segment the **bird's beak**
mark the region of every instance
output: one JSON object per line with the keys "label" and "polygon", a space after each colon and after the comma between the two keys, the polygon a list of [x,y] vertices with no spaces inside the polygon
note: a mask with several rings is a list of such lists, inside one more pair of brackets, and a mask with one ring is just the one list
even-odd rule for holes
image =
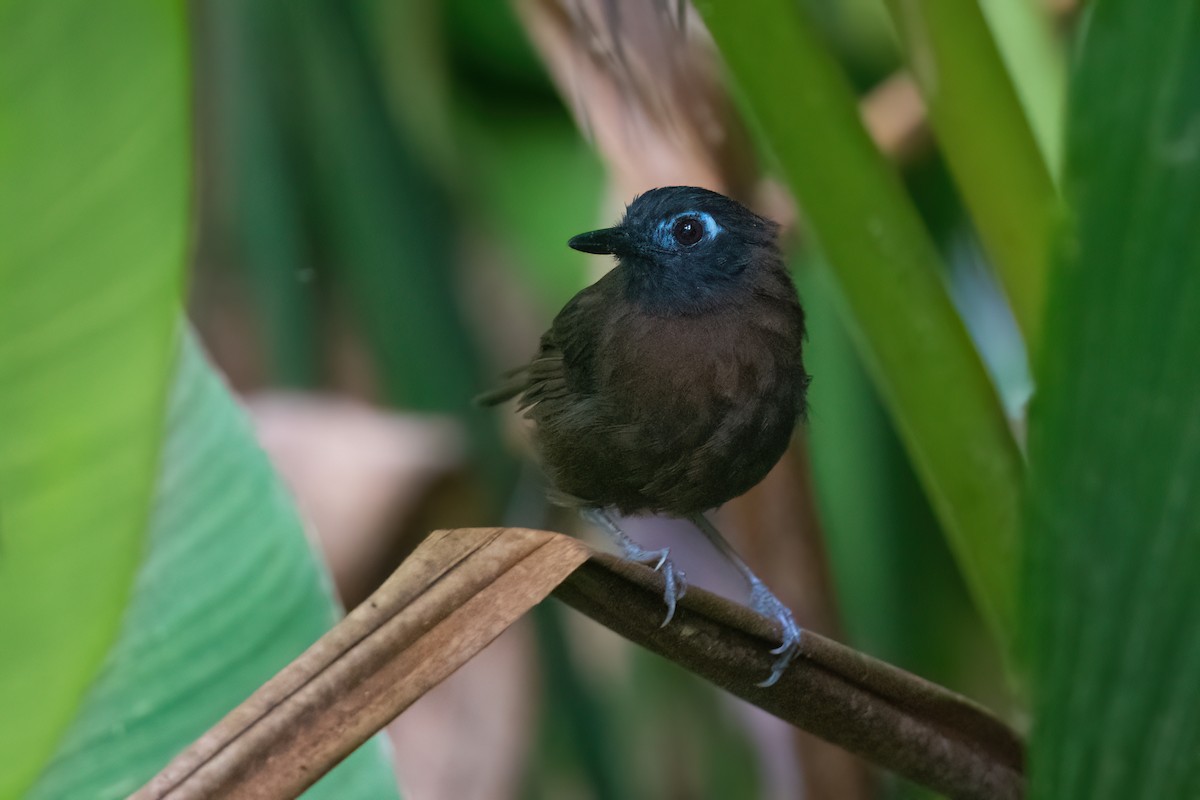
{"label": "bird's beak", "polygon": [[576,250],[587,253],[596,254],[626,255],[633,253],[632,242],[626,228],[622,226],[592,231],[575,236],[569,240],[568,246]]}

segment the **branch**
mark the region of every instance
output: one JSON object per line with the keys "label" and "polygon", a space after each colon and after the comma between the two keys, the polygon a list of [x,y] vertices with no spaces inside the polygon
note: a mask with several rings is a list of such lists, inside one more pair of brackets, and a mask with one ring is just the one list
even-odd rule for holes
{"label": "branch", "polygon": [[772,688],[763,689],[755,685],[770,673],[773,657],[768,651],[778,643],[772,622],[743,607],[699,589],[690,588],[669,625],[662,629],[662,585],[660,576],[645,567],[602,554],[594,554],[554,591],[554,595],[622,636],[653,651],[776,716],[920,784],[955,798],[993,800],[1023,796],[1023,745],[1015,733],[987,711],[956,693],[806,630],[801,642],[801,653]]}
{"label": "branch", "polygon": [[135,795],[135,800],[202,798],[290,798],[298,795],[432,687],[449,675],[553,590],[556,596],[627,638],[665,656],[769,712],[928,787],[957,798],[1018,798],[1023,794],[1022,747],[1016,735],[986,711],[955,694],[812,633],[804,635],[801,654],[772,689],[754,686],[770,670],[771,623],[753,612],[698,589],[689,590],[671,624],[662,629],[661,576],[647,568],[593,552],[575,539],[539,530],[484,528],[434,532],[377,592],[181,754]]}

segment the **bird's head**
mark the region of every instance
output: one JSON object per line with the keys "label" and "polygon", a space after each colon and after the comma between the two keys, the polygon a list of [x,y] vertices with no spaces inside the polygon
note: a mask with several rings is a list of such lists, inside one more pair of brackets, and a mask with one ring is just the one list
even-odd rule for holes
{"label": "bird's head", "polygon": [[724,195],[696,187],[666,187],[651,190],[634,199],[619,226],[578,235],[569,241],[569,247],[588,253],[617,255],[629,299],[647,309],[663,313],[699,313],[729,301],[748,286],[757,270],[781,268],[776,239],[778,226]]}

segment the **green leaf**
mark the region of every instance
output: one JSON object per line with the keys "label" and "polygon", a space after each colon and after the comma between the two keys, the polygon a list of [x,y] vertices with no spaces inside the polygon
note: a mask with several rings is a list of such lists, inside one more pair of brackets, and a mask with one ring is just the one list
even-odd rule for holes
{"label": "green leaf", "polygon": [[864,131],[853,92],[801,9],[791,0],[705,0],[698,5],[805,214],[832,271],[860,347],[984,617],[1006,645],[1011,643],[1016,621],[1016,577],[1021,459],[994,389],[946,291],[936,250],[900,180]]}
{"label": "green leaf", "polygon": [[1043,310],[1045,268],[1049,227],[1058,204],[1057,194],[1041,152],[977,0],[887,0],[907,55],[908,63],[925,99],[929,118],[965,202],[1008,295],[1015,316],[1032,348],[1036,349]]}
{"label": "green leaf", "polygon": [[582,141],[566,114],[531,120],[505,115],[492,108],[473,108],[464,138],[471,152],[475,189],[496,239],[511,248],[513,272],[535,297],[547,323],[560,308],[590,281],[588,269],[595,266],[593,258],[566,247],[567,239],[593,226],[612,223],[599,215],[605,187],[603,169],[590,147]]}
{"label": "green leaf", "polygon": [[0,0],[0,653],[0,797],[10,797],[26,787],[51,753],[116,633],[144,540],[183,271],[190,181],[188,71],[183,2]]}
{"label": "green leaf", "polygon": [[1061,44],[1056,37],[1051,5],[1043,0],[979,0],[979,4],[995,39],[998,50],[1011,77],[1048,170],[1055,180],[1060,175],[1063,145],[1062,138],[1066,86],[1065,73],[1065,60]]}
{"label": "green leaf", "polygon": [[[146,782],[174,756],[324,633],[336,619],[326,575],[320,567],[291,500],[256,441],[244,416],[189,336],[184,341],[168,409],[168,432],[151,524],[150,550],[139,572],[119,638],[59,750],[28,798],[122,798]],[[351,798],[397,797],[396,787],[379,739],[358,751],[309,791],[310,797]]]}
{"label": "green leaf", "polygon": [[413,409],[466,412],[475,393],[481,389],[477,354],[456,298],[457,220],[447,191],[417,151],[398,135],[387,108],[382,78],[371,54],[364,7],[327,0],[307,0],[281,12],[295,50],[295,62],[282,65],[305,98],[294,110],[303,142],[323,249],[340,272],[338,276],[368,343],[376,350],[386,394],[394,402]]}
{"label": "green leaf", "polygon": [[197,30],[197,82],[204,99],[202,159],[206,166],[206,187],[200,194],[201,252],[214,251],[225,269],[235,266],[246,280],[253,318],[267,356],[264,364],[270,385],[311,388],[319,382],[322,334],[319,315],[321,277],[310,259],[304,188],[294,171],[294,127],[281,120],[281,96],[290,83],[275,66],[289,43],[279,32],[276,5],[228,0],[211,0],[196,5],[193,23]]}
{"label": "green leaf", "polygon": [[1075,216],[1063,237],[1048,302],[1043,354],[1035,373],[1040,390],[1030,411],[1030,492],[1025,544],[1029,557],[1027,621],[1035,719],[1030,751],[1031,798],[1090,799],[1200,797],[1200,630],[1200,584],[1196,574],[1200,559],[1200,280],[1200,80],[1200,7],[1192,0],[1167,0],[1149,6],[1135,0],[1097,0],[1090,5],[1070,97],[1064,190]]}
{"label": "green leaf", "polygon": [[271,11],[281,23],[276,33],[289,38],[292,59],[279,64],[289,87],[303,99],[291,109],[306,167],[303,177],[309,190],[318,247],[335,268],[334,279],[375,358],[381,388],[388,401],[410,409],[456,413],[467,429],[478,461],[493,490],[511,483],[511,462],[498,434],[493,415],[471,405],[470,399],[493,382],[481,369],[479,353],[459,298],[459,251],[464,237],[461,219],[444,176],[435,173],[438,162],[417,149],[421,140],[398,128],[388,105],[387,85],[381,69],[384,59],[371,48],[376,43],[368,31],[376,19],[370,3],[307,0]]}

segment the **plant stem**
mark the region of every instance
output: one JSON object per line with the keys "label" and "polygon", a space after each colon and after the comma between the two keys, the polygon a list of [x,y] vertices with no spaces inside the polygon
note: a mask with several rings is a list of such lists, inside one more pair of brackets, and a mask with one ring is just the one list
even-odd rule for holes
{"label": "plant stem", "polygon": [[1011,646],[1014,632],[1021,457],[992,384],[948,296],[936,250],[897,174],[873,144],[859,117],[857,101],[841,69],[827,51],[801,7],[790,0],[702,0],[697,4],[807,217],[809,226],[826,256],[862,352],[899,431],[979,607],[1004,645]]}
{"label": "plant stem", "polygon": [[809,631],[803,632],[800,654],[771,689],[762,689],[757,683],[770,671],[773,658],[769,651],[778,641],[773,623],[743,607],[699,589],[690,588],[671,624],[661,628],[663,579],[649,568],[607,555],[594,554],[553,592],[558,598],[626,638],[686,668],[773,715],[939,793],[961,799],[998,800],[1023,796],[1023,743],[1006,725],[972,702],[937,685]]}
{"label": "plant stem", "polygon": [[1031,349],[1036,349],[1044,302],[1048,233],[1058,202],[1055,186],[979,5],[975,0],[886,0],[911,68],[926,103],[929,119],[964,200],[1004,286],[1017,321]]}

